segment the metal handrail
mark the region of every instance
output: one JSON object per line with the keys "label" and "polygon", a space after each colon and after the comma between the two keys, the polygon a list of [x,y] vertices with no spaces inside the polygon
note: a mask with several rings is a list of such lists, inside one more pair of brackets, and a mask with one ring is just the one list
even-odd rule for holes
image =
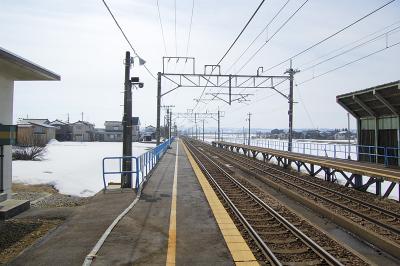
{"label": "metal handrail", "polygon": [[[174,140],[174,136],[173,138],[168,139],[161,144],[146,152],[139,156],[120,156],[106,157],[102,159],[103,180],[104,192],[107,188],[106,181],[106,175],[125,174],[135,174],[135,188],[137,192],[143,183],[147,180],[147,177],[152,170],[159,161],[168,148]],[[119,164],[119,171],[106,171],[106,161],[112,161],[118,160]],[[134,160],[135,164],[132,171],[122,171],[122,159],[130,159],[132,164]],[[133,182],[130,183],[133,184]]]}
{"label": "metal handrail", "polygon": [[[340,144],[301,142],[293,142],[292,151],[294,152],[311,155],[322,156],[333,158],[338,158],[355,160],[359,160],[361,155],[367,157],[370,162],[378,163],[383,161],[384,165],[389,166],[389,159],[396,159],[400,161],[400,148],[396,147],[390,147],[366,145],[350,144],[346,143]],[[250,145],[279,150],[287,150],[288,146],[288,142],[276,140],[264,139],[266,140],[258,139],[252,139]],[[243,144],[243,139],[235,138],[230,138],[225,140],[234,143]]]}

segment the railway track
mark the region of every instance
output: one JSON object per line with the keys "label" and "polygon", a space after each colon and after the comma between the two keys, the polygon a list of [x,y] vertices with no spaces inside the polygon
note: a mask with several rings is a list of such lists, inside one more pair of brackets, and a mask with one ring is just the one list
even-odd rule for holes
{"label": "railway track", "polygon": [[[381,248],[396,257],[400,255],[400,215],[395,212],[349,195],[343,192],[338,191],[317,183],[313,180],[308,180],[271,166],[259,160],[211,146],[207,144],[195,141],[196,145],[201,146],[203,150],[222,159],[227,162],[247,172],[262,178],[268,178],[269,183],[273,182],[281,187],[287,188],[293,192],[297,193],[311,200],[311,204],[318,204],[324,206],[327,210],[325,214],[333,211],[336,216],[331,216],[335,222],[339,221],[341,225],[359,235],[371,243]],[[344,216],[346,220],[342,221]]]}
{"label": "railway track", "polygon": [[[346,264],[357,265],[364,265],[365,263],[359,258],[336,243],[331,240],[323,240],[327,237],[317,230],[310,229],[310,226],[293,214],[280,208],[280,212],[276,210],[231,175],[225,170],[200,148],[194,147],[196,146],[186,140],[187,147],[214,188],[224,200],[257,245],[257,249],[261,251],[267,264],[276,265],[342,265]],[[320,243],[324,243],[328,248],[320,245],[313,239],[318,239]],[[306,235],[303,231],[307,232],[311,237]]]}

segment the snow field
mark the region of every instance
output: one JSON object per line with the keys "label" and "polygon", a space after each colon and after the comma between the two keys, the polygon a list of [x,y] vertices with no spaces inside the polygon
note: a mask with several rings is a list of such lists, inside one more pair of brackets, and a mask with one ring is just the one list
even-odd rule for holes
{"label": "snow field", "polygon": [[[46,146],[47,152],[42,161],[13,161],[13,182],[17,182],[31,184],[51,184],[63,194],[78,196],[92,196],[103,188],[102,171],[102,159],[105,157],[122,156],[122,142],[58,142],[53,140]],[[141,143],[132,143],[132,152],[133,156],[139,156],[155,146],[155,144]],[[119,181],[120,176],[116,175],[107,179],[107,183],[112,180]],[[113,161],[113,170],[118,168]]]}

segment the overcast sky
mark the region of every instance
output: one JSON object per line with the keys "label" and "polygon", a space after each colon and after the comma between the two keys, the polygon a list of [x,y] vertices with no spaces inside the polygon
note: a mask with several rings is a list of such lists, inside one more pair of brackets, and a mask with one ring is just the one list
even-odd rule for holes
{"label": "overcast sky", "polygon": [[[121,120],[122,114],[124,69],[123,59],[129,47],[113,21],[101,0],[72,1],[68,0],[2,0],[0,4],[0,46],[59,74],[63,79],[59,82],[17,82],[15,86],[14,117],[46,118],[66,120],[68,113],[72,122],[80,119],[83,111],[85,120],[95,123],[97,127],[103,127],[104,120]],[[177,40],[175,47],[175,12],[173,0],[159,0],[168,56],[185,56],[188,48],[188,55],[196,57],[196,69],[201,72],[204,64],[216,64],[243,27],[260,2],[259,0],[241,0],[229,1],[195,0],[190,42],[187,49],[192,0],[176,0]],[[295,87],[295,128],[326,128],[347,127],[347,114],[336,102],[336,95],[365,88],[400,79],[400,44],[358,62]],[[303,7],[239,74],[255,74],[258,67],[268,68],[299,52],[384,4],[389,0],[310,0]],[[389,35],[306,71],[306,67],[320,61],[319,57],[377,31],[380,31],[364,40],[400,26],[400,1],[396,1],[380,11],[307,53],[294,59],[294,67],[302,71],[295,76],[296,84],[400,41],[399,28]],[[156,0],[108,0],[107,2],[135,48],[154,75],[162,69],[161,58],[165,55],[158,14]],[[247,112],[252,112],[252,126],[260,128],[287,128],[287,100],[269,89],[246,91],[255,94],[247,104],[234,103],[231,107],[221,101],[197,105],[196,112],[215,112],[218,107],[225,112],[221,127],[243,127]],[[276,13],[287,0],[267,0],[247,29],[222,63],[222,73],[235,74],[261,44],[266,41],[304,1],[291,0],[283,11],[236,65],[226,72],[235,60]],[[143,126],[156,123],[156,81],[141,67],[135,65],[132,69],[132,75],[139,76],[146,86],[133,92],[133,114],[140,117]],[[163,105],[175,104],[174,112],[183,112],[196,106],[193,98],[199,97],[202,89],[181,88],[163,98]],[[188,71],[188,65],[170,63],[167,67],[168,72]],[[289,65],[285,64],[265,74],[282,75]],[[191,122],[186,120],[180,120],[177,125],[189,127]],[[163,91],[170,89],[172,85],[163,80]],[[277,87],[287,94],[288,83]],[[216,121],[209,121],[208,126],[216,126]]]}

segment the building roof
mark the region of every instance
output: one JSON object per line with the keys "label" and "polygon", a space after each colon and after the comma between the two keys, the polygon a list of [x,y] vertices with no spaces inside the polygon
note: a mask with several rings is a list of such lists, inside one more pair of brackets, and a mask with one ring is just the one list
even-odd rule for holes
{"label": "building roof", "polygon": [[68,123],[66,122],[64,122],[60,120],[57,119],[53,121],[49,124],[52,125],[68,125]]}
{"label": "building roof", "polygon": [[61,78],[59,75],[15,54],[0,47],[0,74],[5,75],[14,80],[26,81],[33,80],[60,80]]}
{"label": "building roof", "polygon": [[400,80],[365,89],[336,96],[337,103],[339,104],[347,111],[357,118],[370,118],[390,116],[400,116]]}
{"label": "building roof", "polygon": [[95,125],[89,122],[85,121],[83,121],[79,120],[79,121],[72,123],[72,125],[77,124],[82,124],[90,126],[94,126]]}
{"label": "building roof", "polygon": [[16,123],[19,124],[31,124],[29,123],[38,124],[50,124],[50,121],[47,119],[30,119],[26,118],[28,119],[21,119]]}

